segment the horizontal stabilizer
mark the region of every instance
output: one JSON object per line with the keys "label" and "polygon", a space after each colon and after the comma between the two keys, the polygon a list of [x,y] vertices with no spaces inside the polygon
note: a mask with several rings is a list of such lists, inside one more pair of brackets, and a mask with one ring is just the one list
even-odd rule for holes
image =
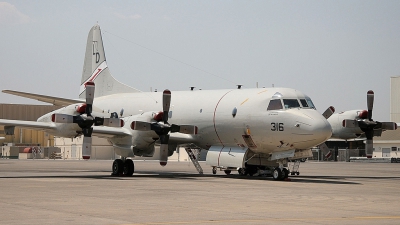
{"label": "horizontal stabilizer", "polygon": [[1,92],[5,93],[22,97],[36,100],[52,104],[56,106],[65,106],[77,103],[85,103],[85,101],[80,99],[69,99],[56,97],[43,95],[36,94],[23,92],[16,91],[10,90],[4,90]]}

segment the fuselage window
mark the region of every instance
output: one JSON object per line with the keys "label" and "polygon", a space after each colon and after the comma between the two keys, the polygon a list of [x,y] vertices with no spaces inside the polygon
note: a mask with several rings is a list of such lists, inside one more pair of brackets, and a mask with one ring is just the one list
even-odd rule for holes
{"label": "fuselage window", "polygon": [[300,99],[300,101],[302,105],[303,108],[308,108],[309,107],[307,101],[304,99]]}
{"label": "fuselage window", "polygon": [[300,105],[297,99],[283,99],[283,103],[286,109],[295,108],[299,108],[300,106]]}
{"label": "fuselage window", "polygon": [[283,107],[280,99],[273,99],[275,100],[271,100],[268,106],[267,110],[278,110],[283,109]]}

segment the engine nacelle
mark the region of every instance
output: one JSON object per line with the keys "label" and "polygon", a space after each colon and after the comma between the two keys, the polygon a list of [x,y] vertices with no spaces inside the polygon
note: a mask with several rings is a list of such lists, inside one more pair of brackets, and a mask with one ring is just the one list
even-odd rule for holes
{"label": "engine nacelle", "polygon": [[367,115],[367,114],[366,110],[349,110],[351,111],[346,111],[341,113],[335,114],[332,115],[328,120],[332,128],[332,138],[345,139],[352,139],[360,137],[364,132],[358,127],[357,126],[353,127],[344,127],[343,125],[343,121],[346,120],[353,120],[364,119]]}

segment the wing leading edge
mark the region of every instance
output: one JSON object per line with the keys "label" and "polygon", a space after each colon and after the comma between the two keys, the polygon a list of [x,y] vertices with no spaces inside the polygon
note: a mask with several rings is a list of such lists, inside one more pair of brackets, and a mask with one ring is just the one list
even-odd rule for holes
{"label": "wing leading edge", "polygon": [[78,103],[85,103],[85,101],[81,99],[69,99],[56,97],[43,95],[36,94],[23,92],[16,91],[10,90],[4,90],[1,92],[5,93],[22,97],[36,100],[52,104],[56,106],[65,106]]}

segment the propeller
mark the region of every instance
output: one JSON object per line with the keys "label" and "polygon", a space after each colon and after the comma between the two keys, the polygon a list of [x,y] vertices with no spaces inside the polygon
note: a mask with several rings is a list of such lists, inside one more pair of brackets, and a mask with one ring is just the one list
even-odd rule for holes
{"label": "propeller", "polygon": [[170,90],[166,89],[163,93],[162,99],[163,111],[155,114],[152,119],[158,122],[151,123],[142,121],[133,121],[131,124],[131,129],[141,131],[148,131],[152,130],[159,136],[160,142],[160,166],[166,166],[168,159],[168,146],[170,135],[170,133],[178,132],[188,134],[197,134],[197,127],[190,125],[178,125],[172,124],[171,126],[168,122],[171,98],[171,94]]}
{"label": "propeller", "polygon": [[354,128],[358,127],[365,133],[366,139],[366,143],[365,147],[366,153],[367,158],[372,158],[373,150],[373,137],[375,131],[382,132],[382,130],[397,130],[397,124],[393,122],[382,122],[374,121],[372,118],[373,107],[374,101],[374,93],[371,89],[367,93],[367,111],[363,110],[365,111],[360,112],[358,120],[343,120],[343,127]]}
{"label": "propeller", "polygon": [[76,123],[82,130],[82,134],[84,135],[82,149],[82,159],[90,159],[92,143],[92,138],[93,126],[101,126],[120,127],[124,126],[124,121],[120,119],[116,118],[112,118],[92,117],[92,107],[94,99],[95,86],[94,82],[88,82],[85,84],[86,88],[86,103],[77,108],[77,112],[81,115],[72,116],[74,115],[56,113],[52,115],[52,122],[59,123]]}
{"label": "propeller", "polygon": [[328,107],[322,115],[326,118],[324,119],[328,119],[335,111],[335,108],[333,106],[329,106],[331,107]]}

